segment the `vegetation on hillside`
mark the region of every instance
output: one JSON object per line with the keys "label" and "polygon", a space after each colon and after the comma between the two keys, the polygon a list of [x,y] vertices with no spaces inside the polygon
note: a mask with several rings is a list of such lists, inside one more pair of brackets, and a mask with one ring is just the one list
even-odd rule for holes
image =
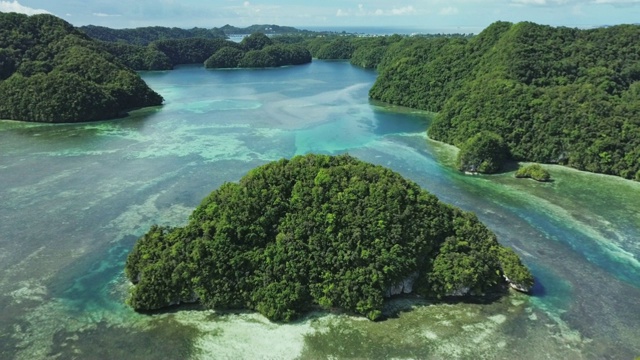
{"label": "vegetation on hillside", "polygon": [[162,97],[150,89],[136,73],[123,65],[112,55],[103,50],[98,43],[75,29],[67,22],[48,14],[29,16],[13,13],[0,13],[0,119],[7,119],[40,122],[75,122],[107,119],[121,116],[129,109],[162,104]]}
{"label": "vegetation on hillside", "polygon": [[434,298],[451,295],[482,294],[505,281],[503,277],[518,280],[525,289],[532,285],[533,278],[514,253],[505,251],[496,238],[474,215],[439,202],[437,198],[389,169],[365,163],[347,155],[335,156],[307,155],[270,163],[253,170],[237,183],[227,183],[211,193],[192,214],[187,226],[175,228],[153,226],[136,244],[126,261],[125,272],[134,285],[127,303],[137,310],[157,309],[174,304],[197,301],[210,308],[246,308],[255,310],[272,320],[291,321],[312,307],[341,308],[375,319],[380,318],[384,300],[392,287],[412,281],[414,293]]}
{"label": "vegetation on hillside", "polygon": [[185,29],[173,27],[174,28],[156,26],[150,27],[144,27],[129,29],[115,29],[99,26],[90,25],[77,28],[92,38],[103,41],[124,44],[145,46],[155,41],[161,40],[174,39],[200,38],[211,39],[220,38],[225,39],[227,35],[220,29],[214,28],[210,29],[200,28]]}
{"label": "vegetation on hillside", "polygon": [[[167,38],[155,40],[143,46],[122,42],[114,42],[100,41],[100,48],[108,52],[117,58],[124,64],[135,70],[172,70],[176,65],[185,64],[203,64],[208,68],[233,68],[237,67],[252,68],[279,67],[289,65],[298,65],[311,62],[311,56],[308,50],[299,45],[282,41],[275,42],[263,33],[254,33],[246,37],[239,43],[214,36],[208,36],[184,38],[183,37],[169,38],[171,32],[163,33]],[[142,30],[159,29],[155,28],[141,28]],[[198,32],[190,31],[196,35]],[[159,28],[166,30],[170,28]],[[0,52],[0,61],[2,56]]]}
{"label": "vegetation on hillside", "polygon": [[495,173],[499,171],[508,157],[508,149],[503,139],[498,135],[492,132],[486,131],[482,131],[469,139],[462,145],[458,154],[456,162],[457,168],[461,171],[475,173]]}
{"label": "vegetation on hillside", "polygon": [[254,33],[244,38],[240,44],[235,48],[229,47],[222,48],[209,57],[205,62],[205,67],[210,68],[233,68],[237,67],[246,68],[260,68],[277,67],[289,65],[299,65],[311,62],[312,58],[308,50],[301,46],[296,44],[276,43],[263,33]]}
{"label": "vegetation on hillside", "polygon": [[439,112],[429,130],[429,137],[460,146],[481,131],[491,131],[502,137],[508,146],[510,155],[516,160],[563,164],[582,170],[616,175],[640,181],[640,44],[636,39],[640,37],[640,26],[624,25],[588,30],[549,27],[526,22],[515,24],[497,21],[474,38],[447,38],[431,39],[407,38],[390,45],[378,67],[379,77],[370,92],[372,98],[395,104]]}
{"label": "vegetation on hillside", "polygon": [[[466,38],[470,35],[460,34],[435,34],[412,36],[411,37],[398,35],[385,36],[365,37],[353,35],[334,35],[314,36],[309,36],[302,39],[302,44],[311,52],[312,56],[319,59],[332,60],[349,60],[354,65],[365,68],[376,69],[385,57],[388,50],[395,52],[400,50],[408,44],[412,44],[417,42],[421,43],[436,39]],[[282,37],[289,41],[297,38],[292,36]],[[394,44],[402,43],[402,45],[394,45]],[[302,37],[298,36],[297,39]]]}
{"label": "vegetation on hillside", "polygon": [[515,178],[529,178],[533,179],[537,181],[545,182],[551,180],[550,173],[539,164],[532,164],[519,168],[515,173]]}

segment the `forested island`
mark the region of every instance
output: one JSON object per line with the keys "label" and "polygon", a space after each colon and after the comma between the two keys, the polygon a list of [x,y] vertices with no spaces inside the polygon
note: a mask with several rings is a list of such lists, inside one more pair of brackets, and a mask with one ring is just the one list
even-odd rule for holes
{"label": "forested island", "polygon": [[[325,59],[346,59],[356,66],[378,69],[379,77],[370,92],[371,99],[438,113],[429,130],[430,138],[452,144],[462,149],[480,132],[500,137],[507,146],[501,159],[566,165],[581,170],[615,175],[640,181],[640,42],[640,25],[621,25],[587,30],[539,25],[528,22],[516,23],[496,22],[474,37],[461,34],[405,37],[397,36],[367,38],[335,36],[303,40],[314,57]],[[485,170],[481,164],[485,159],[462,170],[473,168]],[[488,166],[486,173],[498,171],[502,166]]]}
{"label": "forested island", "polygon": [[366,163],[349,156],[306,155],[269,163],[251,171],[237,183],[227,183],[211,193],[195,210],[186,226],[173,228],[154,226],[138,241],[126,260],[125,273],[133,285],[127,304],[138,310],[152,310],[186,302],[198,302],[206,307],[218,309],[252,309],[275,321],[291,321],[313,308],[341,309],[379,320],[385,298],[402,293],[411,293],[434,299],[450,296],[482,295],[508,283],[526,292],[534,284],[532,275],[512,250],[499,244],[495,235],[472,214],[442,203],[434,196],[387,168]]}
{"label": "forested island", "polygon": [[211,68],[228,68],[233,67],[258,68],[305,64],[312,60],[308,50],[300,45],[274,42],[264,34],[256,33],[248,36],[239,44],[225,39],[224,32],[213,29],[186,29],[154,27],[122,31],[93,26],[82,28],[89,34],[109,41],[95,40],[63,20],[47,14],[29,16],[15,13],[0,13],[0,119],[56,123],[93,121],[121,117],[129,110],[143,107],[161,105],[164,99],[147,86],[134,70],[171,70],[175,65],[199,63]]}
{"label": "forested island", "polygon": [[7,119],[40,122],[75,122],[108,119],[121,116],[131,109],[162,104],[163,98],[149,88],[143,80],[132,70],[123,65],[112,55],[106,52],[95,42],[66,22],[51,15],[39,15],[29,16],[12,13],[0,13],[0,119]]}
{"label": "forested island", "polygon": [[623,25],[587,30],[545,26],[526,22],[515,24],[498,21],[473,38],[444,38],[429,40],[405,38],[390,45],[378,66],[379,76],[370,93],[371,98],[389,103],[438,112],[429,130],[429,137],[461,147],[480,131],[491,132],[503,139],[509,149],[506,158],[522,161],[563,164],[582,170],[615,175],[640,181],[640,42],[640,25]]}
{"label": "forested island", "polygon": [[[208,68],[264,68],[306,64],[312,61],[311,53],[303,46],[291,43],[291,37],[308,35],[312,32],[274,25],[255,25],[245,28],[238,28],[228,25],[221,28],[204,29],[200,28],[186,29],[159,27],[147,27],[131,29],[115,29],[93,26],[84,26],[79,29],[100,42],[102,47],[134,70],[170,70],[181,64],[203,64]],[[226,39],[227,35],[248,34],[240,43]],[[275,34],[288,34],[288,36],[276,37],[274,41],[264,33]]]}

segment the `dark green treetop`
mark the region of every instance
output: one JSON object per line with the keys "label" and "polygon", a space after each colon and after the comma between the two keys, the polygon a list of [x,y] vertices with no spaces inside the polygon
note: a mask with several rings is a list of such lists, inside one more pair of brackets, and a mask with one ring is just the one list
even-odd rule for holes
{"label": "dark green treetop", "polygon": [[504,139],[514,160],[561,164],[588,171],[617,175],[626,178],[640,180],[640,44],[640,25],[623,25],[587,30],[539,25],[528,22],[518,23],[496,22],[473,38],[428,39],[406,38],[389,46],[378,67],[379,77],[370,92],[372,98],[390,103],[439,112],[428,131],[431,138],[456,145],[463,143],[483,130],[495,132]]}
{"label": "dark green treetop", "polygon": [[467,172],[490,173],[498,172],[502,168],[503,164],[509,157],[509,151],[503,139],[495,133],[487,131],[482,131],[471,138],[461,145],[457,158],[456,163],[459,170]]}
{"label": "dark green treetop", "polygon": [[550,173],[539,164],[532,164],[525,166],[518,169],[515,174],[515,177],[520,178],[531,178],[537,181],[545,182],[550,180]]}
{"label": "dark green treetop", "polygon": [[198,301],[205,306],[218,309],[233,308],[254,309],[272,320],[291,321],[313,307],[340,308],[375,319],[380,318],[384,300],[398,284],[413,283],[411,291],[433,298],[451,295],[482,294],[509,278],[528,280],[532,276],[521,263],[510,258],[503,264],[502,248],[495,236],[474,215],[441,203],[438,199],[389,169],[362,162],[350,156],[305,155],[270,163],[252,170],[237,183],[227,183],[211,193],[194,211],[186,226],[177,228],[154,227],[138,241],[128,257],[125,268],[126,275],[134,283],[128,303],[137,310],[150,310],[184,302]]}
{"label": "dark green treetop", "polygon": [[263,33],[259,32],[255,32],[250,35],[243,38],[240,44],[244,49],[245,51],[249,51],[253,50],[257,51],[262,50],[265,46],[273,45],[273,41],[269,37]]}
{"label": "dark green treetop", "polygon": [[150,89],[136,73],[123,65],[110,54],[104,51],[96,41],[92,40],[65,21],[48,14],[29,16],[12,13],[0,13],[0,119],[6,119],[41,122],[75,122],[107,119],[120,116],[130,109],[162,104],[162,97]]}

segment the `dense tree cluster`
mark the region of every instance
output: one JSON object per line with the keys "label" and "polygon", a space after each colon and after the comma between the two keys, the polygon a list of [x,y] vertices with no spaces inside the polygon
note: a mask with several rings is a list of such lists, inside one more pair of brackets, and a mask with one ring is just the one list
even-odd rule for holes
{"label": "dense tree cluster", "polygon": [[283,43],[275,43],[267,35],[260,33],[254,33],[244,38],[240,44],[234,47],[228,46],[220,49],[205,61],[205,67],[210,68],[233,68],[237,67],[246,68],[260,68],[277,67],[289,65],[301,65],[312,61],[311,55],[307,49],[300,45]]}
{"label": "dense tree cluster", "polygon": [[126,44],[146,46],[155,41],[171,39],[204,38],[208,39],[221,38],[225,40],[226,36],[222,29],[213,28],[209,29],[199,28],[185,29],[173,27],[174,28],[156,26],[152,27],[144,27],[129,29],[115,29],[99,26],[89,25],[78,28],[90,37],[101,41],[122,43]]}
{"label": "dense tree cluster", "polygon": [[482,131],[471,138],[461,145],[460,150],[458,154],[456,163],[459,170],[462,171],[476,173],[495,173],[499,171],[508,157],[508,147],[502,138],[498,135],[492,132],[486,131]]}
{"label": "dense tree cluster", "polygon": [[405,47],[417,42],[421,43],[431,39],[467,38],[471,35],[459,34],[432,34],[420,36],[410,36],[412,37],[398,35],[386,36],[364,37],[355,35],[335,34],[330,35],[316,36],[307,36],[304,40],[304,45],[311,52],[312,56],[319,59],[334,60],[349,60],[354,65],[365,68],[373,69],[377,68],[384,58],[391,45],[401,43],[390,48],[395,52],[402,50]]}
{"label": "dense tree cluster", "polygon": [[13,13],[0,13],[0,118],[40,122],[76,122],[106,119],[120,116],[129,109],[162,104],[163,98],[151,90],[137,74],[123,65],[113,56],[102,50],[101,46],[63,20],[47,14],[30,16]]}
{"label": "dense tree cluster", "polygon": [[507,144],[511,156],[516,160],[563,164],[583,170],[616,175],[626,178],[640,180],[640,41],[640,26],[624,25],[587,30],[549,27],[526,22],[515,24],[498,21],[473,38],[428,39],[407,38],[390,45],[378,68],[380,74],[370,93],[371,98],[395,104],[439,112],[429,130],[430,137],[459,146],[482,130],[491,131],[501,136]]}
{"label": "dense tree cluster", "polygon": [[202,64],[213,54],[223,47],[230,46],[234,47],[238,45],[234,42],[222,39],[187,38],[189,39],[174,39],[160,40],[152,43],[148,46],[167,55],[173,65],[184,64]]}
{"label": "dense tree cluster", "polygon": [[515,173],[515,177],[520,178],[529,178],[533,179],[537,181],[545,182],[550,180],[550,173],[539,164],[532,164],[519,168]]}
{"label": "dense tree cluster", "polygon": [[389,169],[365,163],[347,155],[337,156],[307,155],[270,163],[253,170],[237,183],[227,183],[211,193],[192,214],[187,226],[176,228],[153,227],[137,243],[127,259],[125,273],[134,284],[128,303],[135,309],[150,310],[184,302],[197,301],[210,308],[247,308],[256,310],[272,320],[290,321],[312,307],[341,308],[375,319],[380,317],[384,299],[394,286],[412,281],[415,293],[434,298],[451,295],[480,294],[505,281],[505,276],[527,288],[533,284],[533,278],[514,253],[500,245],[493,234],[474,215],[441,203],[438,199]]}
{"label": "dense tree cluster", "polygon": [[[100,42],[100,48],[110,53],[127,66],[135,70],[169,70],[180,64],[203,64],[208,68],[260,68],[302,64],[311,62],[311,56],[308,50],[302,46],[284,41],[275,42],[263,33],[254,33],[244,38],[242,42],[238,43],[218,37],[167,38],[153,41],[144,46],[128,44],[124,42]],[[0,62],[3,62],[3,55],[0,51]],[[141,28],[146,30],[157,28]],[[169,36],[170,32],[164,35]]]}
{"label": "dense tree cluster", "polygon": [[103,49],[117,58],[124,64],[134,70],[168,70],[173,69],[174,64],[170,58],[163,52],[152,46],[140,46],[121,43],[109,42],[101,42],[100,44]]}

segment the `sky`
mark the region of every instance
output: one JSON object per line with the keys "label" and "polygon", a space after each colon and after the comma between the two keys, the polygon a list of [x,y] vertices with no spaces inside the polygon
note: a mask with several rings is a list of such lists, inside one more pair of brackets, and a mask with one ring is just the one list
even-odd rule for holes
{"label": "sky", "polygon": [[125,1],[97,0],[0,0],[0,12],[41,13],[50,13],[62,18],[76,26],[92,24],[116,28],[131,28],[147,26],[163,26],[187,28],[198,27],[213,28],[228,24],[240,27],[256,24],[274,24],[305,28],[350,29],[356,27],[389,27],[447,32],[477,33],[495,21],[530,21],[542,24],[586,28],[598,26],[640,22],[640,0],[382,0],[364,1],[336,0],[308,1],[294,0],[216,0],[212,1],[196,0],[131,0]]}

